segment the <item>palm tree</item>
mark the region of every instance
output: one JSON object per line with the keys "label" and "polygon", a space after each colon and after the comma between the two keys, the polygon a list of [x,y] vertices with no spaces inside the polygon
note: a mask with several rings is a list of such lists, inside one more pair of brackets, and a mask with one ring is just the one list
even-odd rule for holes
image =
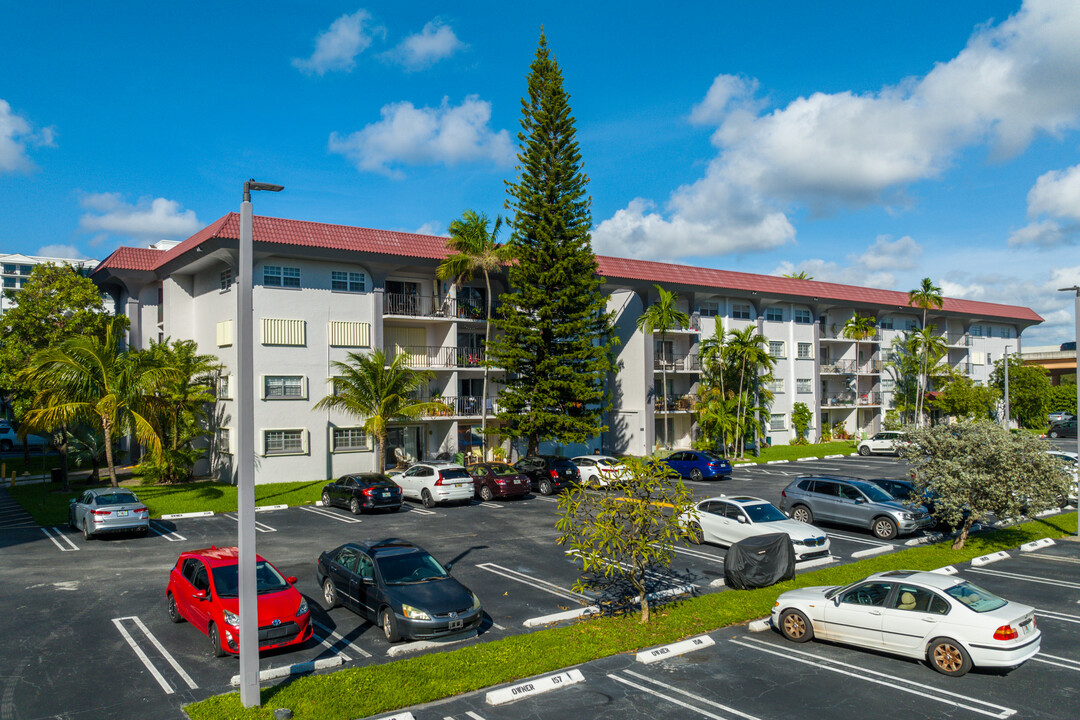
{"label": "palm tree", "polygon": [[[656,331],[661,332],[661,353],[666,346],[666,333],[673,328],[683,329],[689,326],[690,319],[688,315],[677,307],[677,293],[664,290],[659,284],[654,285],[659,295],[657,301],[648,307],[637,320],[637,328],[650,337]],[[662,386],[661,390],[662,406],[666,411],[666,398],[667,387],[666,382],[666,362],[661,364],[662,374]],[[664,439],[666,447],[670,447],[668,432],[668,421],[665,415],[664,422]]]}
{"label": "palm tree", "polygon": [[[923,312],[921,328],[926,329],[927,312],[931,307],[942,308],[943,302],[942,291],[940,287],[934,285],[931,279],[927,277],[922,279],[919,287],[909,291],[909,306],[921,308]],[[916,399],[916,425],[921,427],[922,417],[922,402],[924,385],[922,385],[922,377],[926,375],[927,369],[925,363],[929,355],[929,344],[924,349],[924,365],[920,382],[920,391]]]}
{"label": "palm tree", "polygon": [[138,442],[155,455],[160,455],[163,445],[154,420],[162,408],[161,399],[155,394],[158,387],[176,376],[176,369],[159,365],[146,353],[120,350],[121,342],[126,326],[126,318],[116,317],[108,325],[103,337],[75,336],[36,353],[20,376],[28,386],[38,388],[25,419],[28,429],[46,430],[92,420],[101,427],[105,441],[106,462],[112,487],[118,486],[113,455],[113,441],[122,433],[133,433]]}
{"label": "palm tree", "polygon": [[929,388],[931,374],[938,375],[935,371],[939,361],[948,352],[945,338],[935,333],[935,325],[930,325],[912,333],[916,341],[916,345],[922,348],[920,383],[925,376],[925,384],[921,384],[919,395],[916,399],[918,404],[917,424],[921,424],[921,418],[924,404],[924,397]]}
{"label": "palm tree", "polygon": [[794,272],[788,273],[784,273],[783,277],[794,279],[812,280],[814,278],[808,274],[805,270]]}
{"label": "palm tree", "polygon": [[853,339],[857,341],[865,340],[873,336],[876,331],[876,318],[872,316],[861,316],[856,312],[845,322],[842,333],[844,338]]}
{"label": "palm tree", "polygon": [[708,385],[700,393],[700,398],[694,407],[698,423],[706,437],[716,438],[721,446],[724,457],[728,456],[728,449],[734,442],[736,426],[736,407],[738,402],[736,398],[730,397],[715,385]]}
{"label": "palm tree", "polygon": [[743,417],[749,405],[749,400],[744,404],[744,384],[748,374],[755,378],[764,370],[769,374],[776,363],[768,351],[768,339],[763,335],[759,334],[754,326],[747,326],[741,330],[733,331],[730,343],[732,358],[738,365],[739,385],[737,395],[739,402],[737,406],[737,421],[738,425],[736,441],[738,457],[743,457],[745,453],[742,431],[746,425]]}
{"label": "palm tree", "polygon": [[366,355],[349,353],[345,362],[334,361],[330,364],[338,375],[334,382],[334,392],[316,403],[314,410],[331,409],[339,410],[364,420],[364,428],[376,438],[379,463],[385,463],[386,427],[394,419],[415,419],[432,410],[446,410],[447,406],[440,402],[415,400],[413,395],[427,384],[433,373],[411,369],[406,365],[407,355],[399,354],[389,363],[381,347]]}
{"label": "palm tree", "polygon": [[[501,269],[504,264],[510,260],[510,247],[497,243],[497,236],[503,221],[502,216],[497,216],[492,231],[488,232],[488,221],[487,216],[468,209],[461,219],[453,221],[450,226],[450,236],[446,246],[454,253],[443,261],[437,269],[436,274],[441,279],[454,279],[458,289],[463,282],[470,281],[477,272],[483,272],[486,288],[485,337],[485,349],[490,339],[492,294],[490,274]],[[482,433],[485,445],[484,459],[487,460],[487,400],[489,363],[484,362],[481,405],[482,421]]]}

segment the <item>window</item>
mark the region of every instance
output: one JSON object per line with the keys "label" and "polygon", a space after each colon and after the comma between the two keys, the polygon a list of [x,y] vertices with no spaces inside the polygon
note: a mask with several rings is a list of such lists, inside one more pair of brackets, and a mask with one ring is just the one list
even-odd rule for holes
{"label": "window", "polygon": [[804,394],[813,393],[813,383],[812,379],[804,378],[799,378],[797,381],[797,393]]}
{"label": "window", "polygon": [[264,376],[264,399],[297,398],[304,398],[304,376]]}
{"label": "window", "polygon": [[218,399],[232,399],[231,386],[231,375],[221,375],[218,379],[218,390],[217,395]]}
{"label": "window", "polygon": [[369,446],[367,434],[363,428],[355,427],[351,428],[334,428],[332,436],[332,451],[336,452],[357,451],[368,450]]}
{"label": "window", "polygon": [[1015,337],[1014,330],[1010,327],[1002,327],[1000,330],[1000,336],[1003,338],[1011,338]]}
{"label": "window", "polygon": [[799,342],[797,345],[797,357],[800,359],[813,359],[813,347],[812,343]]}
{"label": "window", "polygon": [[786,357],[786,349],[784,341],[769,341],[769,353],[772,358],[782,358]]}
{"label": "window", "polygon": [[974,337],[984,337],[984,329],[982,325],[974,324],[970,326],[969,334]]}
{"label": "window", "polygon": [[270,430],[264,431],[264,455],[270,455],[299,454],[304,452],[304,431],[299,429],[293,430]]}
{"label": "window", "polygon": [[17,287],[17,282],[16,278],[12,277],[3,277],[3,286],[6,288],[13,288]]}
{"label": "window", "polygon": [[769,382],[767,388],[773,393],[784,393],[784,378],[775,378]]}
{"label": "window", "polygon": [[884,317],[880,319],[880,323],[879,325],[882,330],[894,330],[894,323],[893,318],[889,317]]}
{"label": "window", "polygon": [[795,309],[793,315],[793,319],[796,324],[813,324],[812,316],[809,310],[805,309]]}
{"label": "window", "polygon": [[701,316],[708,316],[710,317],[719,315],[719,301],[702,301],[698,307],[698,311]]}
{"label": "window", "polygon": [[785,421],[786,417],[785,414],[770,414],[770,431],[782,431],[786,429],[786,425]]}
{"label": "window", "polygon": [[751,319],[751,307],[747,304],[735,303],[732,307],[732,317],[735,319]]}
{"label": "window", "polygon": [[300,268],[294,267],[272,266],[268,265],[263,267],[263,282],[264,286],[296,288],[300,288]]}
{"label": "window", "polygon": [[895,388],[895,380],[892,378],[881,378],[881,388],[883,391],[892,392]]}
{"label": "window", "polygon": [[862,584],[844,593],[840,598],[841,603],[883,607],[892,587],[892,583],[880,582],[872,582]]}
{"label": "window", "polygon": [[910,586],[901,584],[892,602],[892,607],[898,610],[939,614],[947,614],[949,607],[947,602],[929,590],[914,585]]}
{"label": "window", "polygon": [[360,272],[332,271],[331,276],[331,290],[336,291],[359,292],[365,292],[366,286],[365,277],[364,273]]}
{"label": "window", "polygon": [[218,452],[222,454],[232,454],[231,445],[230,428],[220,428],[217,430]]}
{"label": "window", "polygon": [[19,265],[19,274],[25,276],[29,276],[32,272],[34,266],[28,265]]}
{"label": "window", "polygon": [[3,264],[3,274],[17,274],[17,265],[13,264]]}
{"label": "window", "polygon": [[783,312],[782,308],[776,307],[771,307],[766,309],[765,320],[771,322],[783,322]]}
{"label": "window", "polygon": [[905,331],[914,331],[919,329],[919,321],[914,319],[907,319],[905,322]]}
{"label": "window", "polygon": [[234,281],[232,268],[221,271],[220,276],[220,290],[223,292],[228,291],[231,287]]}

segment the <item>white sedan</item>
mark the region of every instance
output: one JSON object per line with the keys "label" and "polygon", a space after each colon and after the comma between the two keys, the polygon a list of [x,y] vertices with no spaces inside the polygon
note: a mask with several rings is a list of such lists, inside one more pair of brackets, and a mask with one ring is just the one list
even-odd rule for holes
{"label": "white sedan", "polygon": [[684,518],[690,532],[690,540],[697,544],[705,542],[729,545],[753,536],[785,532],[791,538],[797,562],[830,555],[830,542],[825,532],[810,524],[789,518],[773,505],[762,499],[753,497],[721,495],[698,502]]}
{"label": "white sedan", "polygon": [[1080,490],[1080,483],[1077,470],[1078,464],[1077,457],[1077,453],[1064,451],[1050,450],[1047,454],[1058,459],[1064,464],[1067,475],[1071,475],[1073,481],[1071,492],[1068,497],[1069,501],[1076,503],[1077,501],[1078,490]]}
{"label": "white sedan", "polygon": [[577,466],[580,472],[582,486],[593,486],[600,487],[608,485],[619,477],[626,470],[625,466],[614,457],[602,455],[587,455],[572,458],[572,462]]}
{"label": "white sedan", "polygon": [[958,577],[934,572],[896,571],[877,573],[845,587],[809,587],[780,594],[771,613],[772,626],[792,642],[803,642],[817,638],[928,661],[931,667],[944,675],[961,676],[975,667],[1014,668],[1039,653],[1042,633],[1036,627],[1033,607],[1007,601]]}

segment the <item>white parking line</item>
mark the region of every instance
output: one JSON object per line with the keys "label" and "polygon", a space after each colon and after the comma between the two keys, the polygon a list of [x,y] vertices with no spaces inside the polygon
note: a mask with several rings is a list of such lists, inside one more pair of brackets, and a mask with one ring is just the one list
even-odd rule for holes
{"label": "white parking line", "polygon": [[983,574],[1013,579],[1022,581],[1076,589],[1080,589],[1080,583],[1071,582],[1038,576],[1025,575],[1021,574],[983,568],[969,568],[967,572]]}
{"label": "white parking line", "polygon": [[674,552],[684,554],[699,559],[720,564],[724,564],[724,558],[718,557],[707,552],[690,548],[679,546],[674,546]]}
{"label": "white parking line", "polygon": [[491,563],[482,563],[475,567],[533,587],[537,589],[575,602],[590,603],[591,599],[582,594],[566,589],[544,580]]}
{"label": "white parking line", "polygon": [[[622,684],[636,689],[667,701],[671,703],[714,720],[729,720],[727,716],[717,714],[690,704],[684,701],[610,672],[607,677]],[[719,710],[725,711],[748,720],[758,720],[756,717],[698,696],[654,679],[629,671],[624,671],[628,674],[641,681],[648,682],[691,698],[698,702]]]}
{"label": "white parking line", "polygon": [[501,509],[505,506],[491,502],[483,501],[479,503],[480,506],[495,509]]}
{"label": "white parking line", "polygon": [[730,642],[745,648],[751,649],[880,685],[889,687],[947,705],[963,708],[985,715],[1003,720],[1015,714],[1017,710],[974,698],[873,670],[789,648],[783,651],[775,649],[768,643],[749,638],[745,641],[731,638]]}
{"label": "white parking line", "polygon": [[134,623],[166,661],[184,681],[191,690],[199,687],[136,615],[118,618],[113,618],[112,621],[123,637],[162,688],[167,695],[175,692],[173,688],[128,631],[123,625],[123,621],[130,621]]}
{"label": "white parking line", "polygon": [[[698,587],[696,584],[678,583],[672,584],[673,578],[660,572],[652,570],[645,570],[645,577],[655,582],[662,583],[669,589],[678,589],[684,592],[690,592]],[[630,564],[624,562],[601,559],[601,562],[606,566],[617,565],[625,571],[632,569]],[[580,558],[580,553],[575,549],[565,550],[565,554]]]}
{"label": "white parking line", "polygon": [[828,537],[864,544],[875,546],[892,546],[892,544],[887,542],[840,534],[829,532],[831,533],[827,533]]}
{"label": "white parking line", "polygon": [[[258,532],[276,532],[276,529],[259,521],[255,521],[255,527]],[[224,516],[239,523],[238,514],[225,513]]]}
{"label": "white parking line", "polygon": [[320,515],[345,523],[353,524],[360,523],[361,519],[346,516],[319,508],[308,506],[300,506],[300,509],[307,512]]}
{"label": "white parking line", "polygon": [[[41,529],[57,548],[62,552],[77,551],[81,549],[73,543],[58,527],[48,528],[41,527]],[[61,539],[67,546],[62,545],[60,541]]]}
{"label": "white parking line", "polygon": [[153,533],[162,537],[168,541],[176,542],[179,541],[185,541],[187,538],[179,534],[175,531],[170,531],[165,527],[152,521],[149,524],[150,529]]}
{"label": "white parking line", "polygon": [[1026,554],[1026,557],[1030,557],[1061,562],[1076,564],[1080,564],[1080,559],[1076,558],[1072,558],[1031,552]]}
{"label": "white parking line", "polygon": [[1073,623],[1080,624],[1080,616],[1073,615],[1040,609],[1035,609],[1036,615],[1043,618]]}
{"label": "white parking line", "polygon": [[1058,667],[1075,671],[1080,671],[1080,661],[1048,654],[1042,652],[1031,658],[1031,660]]}
{"label": "white parking line", "polygon": [[[342,644],[349,647],[362,656],[369,658],[373,656],[370,653],[359,647],[351,644],[347,639],[335,631],[316,621],[312,623],[323,632],[325,636],[336,640],[335,645]],[[347,656],[344,656],[346,660],[350,660]]]}

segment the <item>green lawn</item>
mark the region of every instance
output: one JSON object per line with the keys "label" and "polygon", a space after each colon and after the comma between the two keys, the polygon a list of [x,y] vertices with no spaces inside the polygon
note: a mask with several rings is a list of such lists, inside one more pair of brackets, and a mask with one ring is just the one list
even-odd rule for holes
{"label": "green lawn", "polygon": [[780,460],[792,460],[811,457],[821,458],[826,455],[849,454],[857,451],[855,442],[850,440],[825,443],[793,446],[789,445],[769,446],[762,448],[761,458],[755,458],[751,452],[747,451],[745,460],[748,462],[761,463]]}
{"label": "green lawn", "polygon": [[[237,511],[237,490],[235,486],[207,481],[171,486],[141,486],[136,480],[120,483],[135,492],[150,510],[151,518],[166,514],[209,510],[216,513]],[[65,493],[58,484],[16,485],[11,491],[12,496],[42,525],[56,525],[66,523],[69,500],[78,496],[87,485],[73,484],[71,490]],[[319,497],[327,480],[264,484],[255,486],[256,506],[284,504],[291,505],[313,504]],[[104,482],[94,487],[104,487]]]}
{"label": "green lawn", "polygon": [[1071,514],[1032,522],[972,537],[962,551],[952,551],[947,543],[912,548],[849,564],[801,574],[791,581],[768,588],[750,591],[726,591],[685,600],[659,609],[653,622],[643,627],[636,616],[591,619],[555,628],[389,663],[304,677],[263,691],[261,708],[242,709],[237,692],[214,697],[185,707],[192,720],[272,718],[274,708],[290,708],[297,720],[344,720],[378,714],[556,670],[611,655],[667,643],[767,615],[779,594],[797,587],[846,584],[877,571],[902,568],[926,570],[966,561],[985,553],[1011,548],[1042,537],[1056,538],[1076,532],[1077,515]]}
{"label": "green lawn", "polygon": [[[59,454],[55,453],[46,454],[44,461],[40,453],[31,452],[29,464],[24,461],[24,457],[20,454],[14,457],[10,457],[0,461],[0,473],[5,483],[9,483],[13,471],[19,477],[26,475],[39,475],[46,474],[53,468],[60,467],[61,461]],[[79,469],[69,464],[69,470],[75,470]]]}

